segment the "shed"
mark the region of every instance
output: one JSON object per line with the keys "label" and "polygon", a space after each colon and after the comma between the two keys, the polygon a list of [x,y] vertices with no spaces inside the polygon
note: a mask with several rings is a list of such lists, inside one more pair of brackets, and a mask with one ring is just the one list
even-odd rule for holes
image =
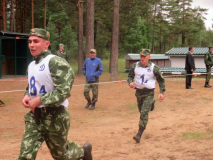
{"label": "shed", "polygon": [[[167,56],[164,54],[150,54],[151,58],[150,56],[150,61],[154,63],[160,67],[170,67],[170,61],[169,56]],[[131,68],[132,64],[137,62],[140,61],[140,54],[134,53],[128,53],[123,59],[127,60],[126,61],[126,67],[125,71],[127,71],[128,73],[130,66]]]}
{"label": "shed", "polygon": [[[188,54],[189,48],[187,47],[175,47],[173,48],[167,52],[166,53],[167,56],[170,56],[171,63],[171,67],[178,68],[185,68],[185,59],[187,52]],[[208,47],[194,47],[194,51],[193,54],[195,62],[195,67],[198,68],[206,68],[205,65],[204,61],[204,57],[205,53],[207,53],[209,49]]]}
{"label": "shed", "polygon": [[28,40],[29,34],[24,33],[8,32],[0,31],[0,79],[3,78],[10,76],[26,75],[27,68],[29,64],[32,60],[33,58],[30,53],[30,51],[28,47]]}

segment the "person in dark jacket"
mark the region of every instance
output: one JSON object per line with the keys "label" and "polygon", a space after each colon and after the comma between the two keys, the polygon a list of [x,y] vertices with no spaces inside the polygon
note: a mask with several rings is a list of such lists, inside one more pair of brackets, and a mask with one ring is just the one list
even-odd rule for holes
{"label": "person in dark jacket", "polygon": [[[98,98],[98,86],[99,78],[103,71],[102,63],[100,59],[96,57],[96,51],[95,49],[91,49],[90,52],[90,58],[87,58],[83,66],[83,73],[86,77],[86,83],[84,91],[84,94],[85,98],[88,102],[85,108],[89,108],[89,110],[94,110],[95,108],[95,103],[97,102]],[[90,99],[89,92],[92,88],[93,96],[92,100]],[[91,108],[90,106],[91,104]]]}
{"label": "person in dark jacket", "polygon": [[185,69],[187,74],[186,77],[186,89],[193,89],[191,86],[192,75],[194,70],[195,70],[195,65],[194,58],[192,52],[193,54],[194,49],[193,47],[189,47],[189,51],[186,56],[185,65]]}

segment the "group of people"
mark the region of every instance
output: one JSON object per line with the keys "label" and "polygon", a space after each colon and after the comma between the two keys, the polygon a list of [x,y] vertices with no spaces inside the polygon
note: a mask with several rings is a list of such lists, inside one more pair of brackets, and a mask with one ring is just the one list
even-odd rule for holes
{"label": "group of people", "polygon": [[[25,130],[22,139],[20,153],[17,160],[34,160],[41,145],[45,141],[49,149],[52,156],[55,160],[93,160],[91,142],[86,142],[82,148],[77,142],[72,142],[67,139],[70,126],[70,115],[67,109],[69,104],[68,100],[73,83],[74,83],[75,75],[71,67],[68,62],[67,56],[65,53],[63,44],[59,44],[59,51],[57,51],[56,55],[51,53],[48,49],[50,45],[50,33],[43,29],[36,28],[32,29],[28,40],[29,44],[28,44],[31,54],[35,59],[28,65],[28,84],[22,100],[22,105],[31,110],[24,116],[25,124]],[[149,61],[150,57],[150,49],[142,49],[140,53],[140,61],[132,65],[129,72],[127,81],[130,87],[136,91],[135,95],[137,100],[138,109],[140,113],[138,134],[132,137],[138,144],[147,125],[149,112],[153,110],[155,102],[154,97],[155,81],[159,82],[160,93],[158,97],[162,101],[164,98],[165,86],[165,82],[159,67],[153,63]],[[86,59],[83,68],[83,73],[86,77],[86,82],[84,91],[84,95],[87,102],[85,108],[89,108],[91,110],[95,110],[95,104],[98,99],[98,86],[99,78],[103,71],[101,60],[96,57],[96,49],[90,49],[90,57]],[[90,88],[94,94],[92,100],[89,95]]]}
{"label": "group of people", "polygon": [[[186,78],[186,89],[194,89],[191,87],[191,83],[193,72],[194,72],[196,68],[195,67],[195,63],[193,55],[194,49],[193,47],[189,47],[189,51],[186,56],[185,62]],[[209,85],[209,82],[211,78],[211,72],[213,64],[212,53],[213,51],[213,47],[209,47],[209,51],[205,54],[204,58],[204,62],[206,67],[206,78],[204,87],[206,88],[210,88],[213,86]]]}

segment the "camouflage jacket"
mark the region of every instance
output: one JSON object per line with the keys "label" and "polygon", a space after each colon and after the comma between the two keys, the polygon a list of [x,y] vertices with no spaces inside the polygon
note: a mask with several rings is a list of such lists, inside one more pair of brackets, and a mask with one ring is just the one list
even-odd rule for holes
{"label": "camouflage jacket", "polygon": [[213,66],[213,61],[212,56],[210,51],[209,51],[205,54],[204,59],[204,61],[207,67],[208,66]]}
{"label": "camouflage jacket", "polygon": [[55,55],[60,56],[58,57],[64,58],[69,64],[68,60],[68,56],[65,50],[61,51],[59,50],[57,51],[56,51]]}
{"label": "camouflage jacket", "polygon": [[[59,57],[55,56],[56,57],[51,58],[49,62],[49,66],[50,72],[53,82],[54,88],[55,88],[53,92],[42,94],[41,93],[40,97],[42,104],[51,106],[52,107],[57,107],[66,99],[71,96],[71,93],[70,93],[75,77],[75,75],[70,65],[63,59]],[[34,57],[34,59],[36,62],[36,64],[40,63],[47,55],[51,54],[51,52],[46,50],[36,57]],[[29,85],[28,85],[24,94],[24,96],[28,94],[29,96]]]}
{"label": "camouflage jacket", "polygon": [[[154,65],[154,69],[153,70],[154,76],[155,76],[158,83],[159,83],[160,93],[162,94],[164,93],[166,89],[165,86],[165,82],[159,67],[160,66]],[[127,82],[130,84],[130,83],[134,82],[135,72],[134,72],[136,65],[136,63],[134,63],[131,67],[129,71]],[[138,65],[142,67],[142,65],[140,61]],[[151,62],[149,62],[147,66],[151,66]]]}

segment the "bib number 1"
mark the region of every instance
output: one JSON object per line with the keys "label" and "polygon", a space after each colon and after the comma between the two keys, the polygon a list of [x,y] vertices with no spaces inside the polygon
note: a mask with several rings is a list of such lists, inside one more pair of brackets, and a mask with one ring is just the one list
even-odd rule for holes
{"label": "bib number 1", "polygon": [[[30,80],[30,95],[32,96],[36,96],[37,94],[37,89],[35,85],[36,81],[35,82],[35,78],[33,75]],[[45,91],[45,85],[42,85],[40,89],[39,94],[43,94],[48,92]]]}
{"label": "bib number 1", "polygon": [[148,80],[144,81],[145,74],[144,74],[141,76],[142,80],[141,84],[147,84]]}

